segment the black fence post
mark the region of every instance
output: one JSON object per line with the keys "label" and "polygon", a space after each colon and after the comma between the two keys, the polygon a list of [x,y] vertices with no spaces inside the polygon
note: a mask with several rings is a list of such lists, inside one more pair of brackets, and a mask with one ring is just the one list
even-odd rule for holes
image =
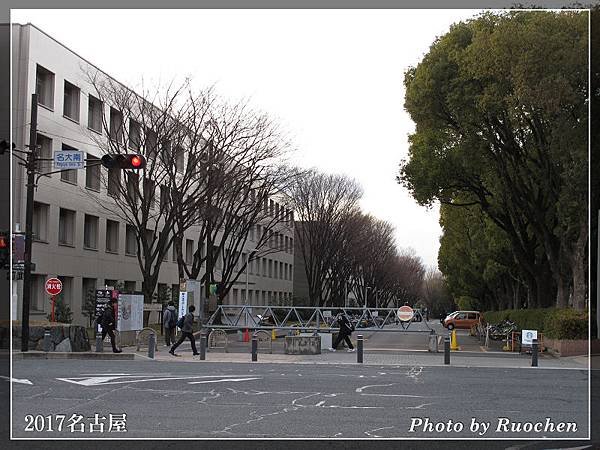
{"label": "black fence post", "polygon": [[357,363],[363,363],[363,341],[364,343],[363,335],[357,335]]}
{"label": "black fence post", "polygon": [[256,333],[254,333],[252,337],[252,344],[251,342],[252,348],[252,361],[255,362],[257,361],[257,347],[258,339]]}
{"label": "black fence post", "polygon": [[148,340],[148,356],[149,358],[154,359],[155,350],[156,342],[156,337],[155,333],[151,333]]}
{"label": "black fence post", "polygon": [[207,337],[206,333],[202,332],[201,331],[200,342],[200,360],[205,360],[206,358]]}
{"label": "black fence post", "polygon": [[450,362],[450,337],[447,335],[444,339],[444,364],[449,366]]}
{"label": "black fence post", "polygon": [[538,365],[538,340],[533,338],[532,343],[532,367],[537,367]]}

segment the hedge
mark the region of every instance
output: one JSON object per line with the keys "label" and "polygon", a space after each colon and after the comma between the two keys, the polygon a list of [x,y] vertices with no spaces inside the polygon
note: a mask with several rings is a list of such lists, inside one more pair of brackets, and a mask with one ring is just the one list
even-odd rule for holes
{"label": "hedge", "polygon": [[571,309],[567,309],[545,308],[546,309],[530,309],[491,311],[483,313],[484,320],[488,323],[493,324],[509,319],[516,323],[519,330],[526,329],[532,329],[544,333],[545,337],[556,339],[588,339],[588,315],[586,311],[578,311]]}

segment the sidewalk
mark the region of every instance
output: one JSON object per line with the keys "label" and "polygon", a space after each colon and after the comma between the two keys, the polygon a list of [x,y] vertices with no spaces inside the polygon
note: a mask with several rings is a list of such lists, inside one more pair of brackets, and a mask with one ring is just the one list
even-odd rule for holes
{"label": "sidewalk", "polygon": [[[391,366],[444,366],[444,356],[442,352],[437,353],[408,351],[370,351],[366,349],[363,355],[363,364],[368,365]],[[463,352],[451,352],[451,366],[458,367],[489,367],[512,368],[531,368],[531,355],[491,352],[487,353]],[[250,350],[225,353],[222,349],[218,349],[206,352],[205,360],[201,361],[199,356],[193,356],[188,345],[182,344],[176,352],[180,356],[175,357],[168,353],[169,347],[159,345],[159,349],[155,354],[154,360],[160,362],[200,363],[205,362],[243,363],[252,363]],[[257,360],[254,364],[280,363],[295,364],[335,364],[357,364],[357,353],[348,353],[344,351],[331,352],[324,350],[320,355],[288,355],[279,352],[271,354],[258,351]],[[588,366],[588,357],[557,358],[547,355],[539,355],[538,368],[567,369],[575,369],[586,370]],[[138,352],[135,359],[148,359],[147,353]]]}

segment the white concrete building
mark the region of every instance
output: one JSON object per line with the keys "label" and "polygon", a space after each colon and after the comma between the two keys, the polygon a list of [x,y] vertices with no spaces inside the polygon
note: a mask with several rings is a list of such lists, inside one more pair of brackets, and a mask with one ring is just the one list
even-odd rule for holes
{"label": "white concrete building", "polygon": [[[63,299],[70,305],[75,323],[82,324],[87,322],[81,311],[87,291],[122,282],[126,291],[141,291],[142,278],[127,224],[101,207],[95,198],[107,203],[113,200],[98,180],[98,171],[107,169],[96,167],[60,173],[40,178],[35,192],[33,261],[36,265],[32,281],[31,319],[45,318],[50,310],[49,296],[44,293],[44,282],[48,277],[57,276],[63,281]],[[84,75],[87,68],[98,68],[31,24],[23,25],[14,24],[12,30],[12,140],[18,149],[25,149],[29,143],[31,104],[31,93],[38,92],[38,141],[42,158],[52,158],[54,150],[75,149],[85,152],[88,157],[101,157],[103,153],[90,138],[90,132],[101,133],[101,113],[109,120],[109,106],[101,103],[91,95],[92,88]],[[248,303],[261,305],[286,302],[292,298],[293,266],[293,231],[278,236],[288,250],[270,254],[251,264],[248,269],[249,286]],[[25,231],[26,175],[24,168],[13,158],[12,226],[14,230]],[[159,280],[159,290],[169,286],[177,293],[179,284],[177,265],[171,248],[168,259],[162,265]],[[225,304],[244,304],[246,278],[243,274],[225,300]],[[21,317],[21,281],[13,281],[13,319]],[[192,227],[185,236],[183,247],[187,259],[197,244],[198,232]],[[251,232],[246,249],[254,249],[256,236]],[[42,163],[44,172],[52,171],[52,162]]]}

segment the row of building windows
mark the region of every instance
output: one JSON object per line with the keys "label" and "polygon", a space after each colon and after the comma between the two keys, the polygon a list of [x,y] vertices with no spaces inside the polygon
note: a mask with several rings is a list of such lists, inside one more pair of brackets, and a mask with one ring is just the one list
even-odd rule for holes
{"label": "row of building windows", "polygon": [[[141,151],[142,140],[147,150],[143,153],[148,157],[153,154],[158,145],[156,132],[143,126],[131,118],[126,131],[122,113],[111,107],[109,112],[108,133],[110,139],[123,144],[134,151]],[[49,70],[37,64],[36,75],[36,91],[38,95],[38,103],[53,111],[54,107],[54,95],[55,75]],[[80,88],[65,80],[64,89],[63,116],[79,124],[80,94]],[[103,102],[89,93],[88,98],[88,129],[102,134],[104,111]],[[160,143],[162,158],[168,165],[173,161],[177,171],[183,174],[184,168],[184,159],[185,150],[177,144],[172,152],[170,141]],[[271,199],[264,198],[263,203],[264,214],[291,222],[293,221],[293,214],[291,210]],[[86,188],[100,191],[100,165],[88,165],[86,172]],[[121,170],[111,170],[108,176],[108,193],[112,195],[118,195]],[[52,140],[45,136],[38,134],[38,143],[41,147],[42,158],[52,159]],[[61,179],[77,185],[77,170],[61,172]],[[256,192],[251,190],[250,199],[253,203],[256,199]],[[62,150],[78,150],[63,143]],[[87,158],[93,162],[96,158],[88,154]]]}
{"label": "row of building windows", "polygon": [[[139,152],[143,141],[146,148],[145,154],[147,157],[154,154],[158,145],[156,132],[148,128],[143,128],[139,122],[131,118],[126,129],[122,112],[110,106],[108,125],[108,137],[112,140],[127,147],[133,151]],[[53,72],[37,64],[36,73],[36,92],[38,96],[38,103],[48,109],[54,111],[54,96],[55,76]],[[65,79],[63,95],[63,116],[73,122],[80,124],[80,105],[81,89]],[[88,107],[87,128],[99,134],[103,134],[104,105],[102,101],[88,93]],[[177,172],[183,173],[184,169],[185,150],[177,144],[173,150],[169,141],[160,142],[162,159],[167,164],[174,162]]]}
{"label": "row of building windows", "polygon": [[[292,276],[292,265],[264,257],[249,260],[247,268],[248,273],[266,277],[291,280]],[[58,245],[75,247],[76,223],[77,212],[66,208],[59,208]],[[34,202],[33,221],[33,232],[35,240],[48,243],[49,239],[48,232],[48,221],[50,205],[39,202]],[[84,213],[83,234],[83,248],[87,250],[99,250],[100,246],[99,230],[100,226],[100,217]],[[119,254],[119,249],[120,222],[106,218],[105,244],[104,248],[107,253]],[[125,238],[125,255],[134,256],[138,254],[136,228],[126,223]],[[196,250],[194,239],[185,239],[184,251],[184,260],[187,264],[191,264]],[[222,255],[218,255],[218,247],[214,247],[215,267],[220,270],[223,265]],[[237,268],[240,269],[242,264],[246,262],[247,254],[243,253],[241,258],[237,258]],[[149,241],[154,238],[153,230],[147,230]],[[177,262],[177,255],[174,247],[172,253],[172,261]],[[205,256],[203,243],[200,250],[200,256]],[[165,255],[165,261],[169,257]]]}
{"label": "row of building windows", "polygon": [[[280,291],[249,289],[247,300],[245,297],[246,293],[245,289],[232,289],[224,300],[224,304],[234,305],[246,303],[252,305],[275,305],[290,302],[292,298],[292,292],[286,291]],[[41,312],[48,311],[49,307],[44,302],[48,303],[48,296],[44,290],[45,281],[48,276],[40,274],[32,274],[31,307],[34,312]],[[102,285],[98,285],[98,279],[83,277],[81,281],[81,303],[77,309],[83,313],[87,301],[93,298],[95,290],[106,286],[113,287],[120,285],[119,280],[109,279],[104,279]],[[63,287],[61,298],[73,311],[75,307],[74,300],[74,291],[75,277],[59,275],[58,278],[62,281]],[[179,284],[170,284],[158,283],[157,289],[160,303],[164,303],[170,299],[177,300],[179,293]],[[125,280],[122,284],[123,292],[139,292],[139,282]],[[170,286],[170,292],[167,291]]]}

